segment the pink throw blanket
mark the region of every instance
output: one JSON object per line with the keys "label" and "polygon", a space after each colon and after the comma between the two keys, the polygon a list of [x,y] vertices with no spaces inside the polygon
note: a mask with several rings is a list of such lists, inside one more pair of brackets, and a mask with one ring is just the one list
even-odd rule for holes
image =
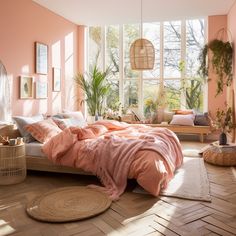
{"label": "pink throw blanket", "polygon": [[80,168],[85,171],[90,172],[99,177],[105,187],[106,191],[112,199],[117,199],[124,192],[127,182],[127,178],[135,178],[141,186],[155,196],[157,196],[161,190],[166,187],[169,180],[173,177],[175,169],[179,167],[182,163],[183,159],[181,148],[179,141],[175,134],[170,130],[163,128],[153,128],[143,125],[129,125],[125,123],[121,123],[112,121],[100,121],[92,125],[85,128],[80,128],[72,127],[68,128],[48,141],[43,147],[43,151],[49,159],[58,164]]}

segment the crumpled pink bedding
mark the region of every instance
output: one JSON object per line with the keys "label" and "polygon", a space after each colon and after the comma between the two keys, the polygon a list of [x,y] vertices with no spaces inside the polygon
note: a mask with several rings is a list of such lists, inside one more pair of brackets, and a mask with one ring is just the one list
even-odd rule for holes
{"label": "crumpled pink bedding", "polygon": [[173,176],[175,170],[183,163],[183,158],[180,144],[178,139],[173,132],[165,128],[155,128],[142,125],[131,125],[114,121],[98,121],[92,125],[82,128],[73,127],[67,128],[44,144],[42,149],[49,159],[55,163],[62,165],[80,168],[87,172],[90,172],[99,177],[104,186],[104,190],[108,193],[112,200],[116,200],[125,190],[128,178],[135,178],[141,187],[153,195],[158,196],[161,190],[165,188],[170,180]]}

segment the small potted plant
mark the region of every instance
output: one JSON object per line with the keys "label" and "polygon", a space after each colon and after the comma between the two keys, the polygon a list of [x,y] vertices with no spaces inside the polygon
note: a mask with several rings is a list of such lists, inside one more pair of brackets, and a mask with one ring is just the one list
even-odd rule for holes
{"label": "small potted plant", "polygon": [[218,109],[216,113],[216,125],[221,131],[221,133],[219,137],[219,145],[226,145],[227,143],[227,137],[226,133],[231,131],[232,127],[233,127],[232,118],[232,110],[230,106],[226,111]]}

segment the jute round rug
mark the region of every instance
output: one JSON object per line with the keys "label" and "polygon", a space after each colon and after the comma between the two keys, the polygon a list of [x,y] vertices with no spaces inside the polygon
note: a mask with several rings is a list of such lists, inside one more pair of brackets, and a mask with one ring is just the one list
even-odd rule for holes
{"label": "jute round rug", "polygon": [[95,216],[103,212],[109,208],[111,204],[111,201],[106,194],[98,190],[82,186],[76,187],[69,187],[59,188],[48,192],[34,199],[27,205],[26,212],[33,218],[37,220],[49,222],[68,222],[72,221],[85,219],[90,217]]}

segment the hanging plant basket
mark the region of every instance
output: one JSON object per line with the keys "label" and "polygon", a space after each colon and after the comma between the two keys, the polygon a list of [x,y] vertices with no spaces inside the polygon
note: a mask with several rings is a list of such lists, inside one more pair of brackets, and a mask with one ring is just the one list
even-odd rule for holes
{"label": "hanging plant basket", "polygon": [[[203,77],[207,77],[208,75],[209,66],[212,67],[213,71],[216,73],[217,77],[217,87],[216,96],[221,93],[223,92],[224,86],[224,85],[229,86],[231,85],[233,78],[233,48],[231,42],[227,41],[226,42],[222,39],[218,39],[216,38],[205,45],[199,57],[200,61],[199,74]],[[225,29],[221,29],[218,33],[218,34],[223,30],[225,33]],[[207,61],[207,57],[208,55],[208,59]]]}

